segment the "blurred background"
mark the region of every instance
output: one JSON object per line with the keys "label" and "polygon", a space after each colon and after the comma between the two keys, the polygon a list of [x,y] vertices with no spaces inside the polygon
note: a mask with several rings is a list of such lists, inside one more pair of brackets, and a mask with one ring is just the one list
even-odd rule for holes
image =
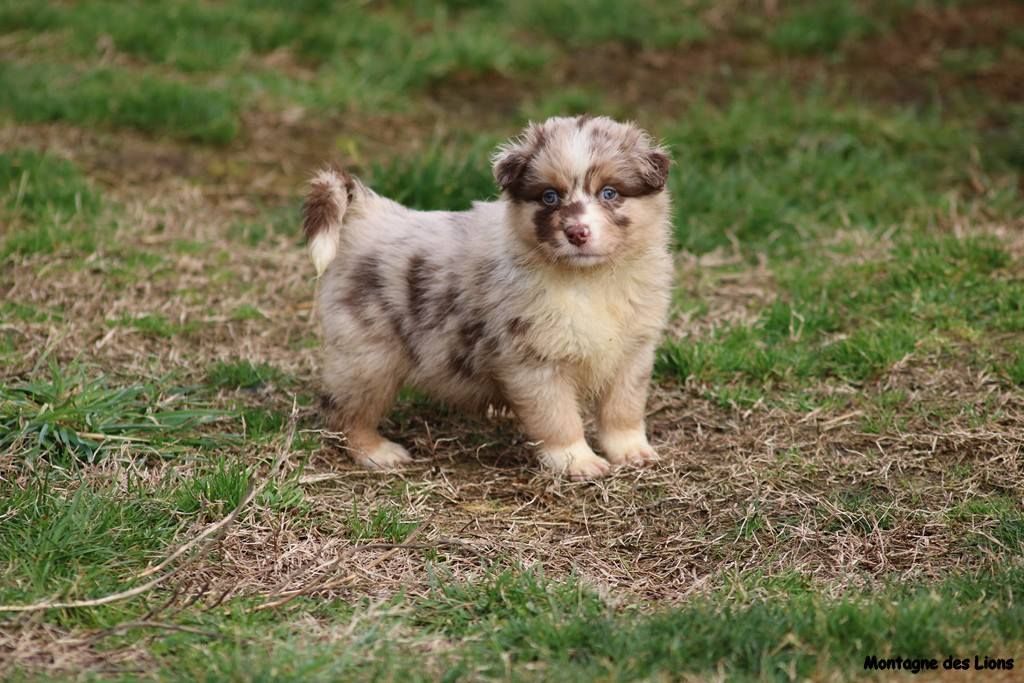
{"label": "blurred background", "polygon": [[109,184],[152,182],[166,176],[190,177],[209,191],[250,191],[247,199],[289,194],[312,167],[328,159],[351,165],[397,199],[426,207],[458,206],[494,192],[485,167],[490,146],[532,118],[586,111],[636,119],[675,146],[679,163],[674,177],[680,247],[700,252],[728,244],[728,235],[757,248],[782,247],[800,231],[840,222],[875,225],[933,209],[946,191],[1003,205],[1016,188],[980,180],[990,169],[1019,170],[1022,160],[1024,77],[1024,8],[1014,0],[735,0],[520,2],[359,2],[246,0],[141,2],[4,0],[0,7],[0,114],[20,126],[4,142],[28,144],[43,130],[26,124],[58,122],[92,131],[75,151],[79,162]]}

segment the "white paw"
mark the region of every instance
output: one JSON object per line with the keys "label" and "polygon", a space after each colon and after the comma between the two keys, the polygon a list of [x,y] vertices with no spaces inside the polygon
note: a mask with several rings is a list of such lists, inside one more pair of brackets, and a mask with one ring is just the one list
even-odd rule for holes
{"label": "white paw", "polygon": [[581,440],[562,448],[555,448],[541,447],[540,456],[541,462],[547,467],[555,471],[566,475],[575,480],[593,479],[607,475],[611,468],[610,464],[604,459],[596,455],[585,441]]}
{"label": "white paw", "polygon": [[404,447],[394,442],[385,440],[371,452],[367,454],[359,454],[354,457],[359,464],[370,469],[389,469],[401,466],[412,462],[412,458]]}
{"label": "white paw", "polygon": [[600,444],[605,457],[612,463],[619,465],[644,465],[656,461],[660,458],[651,446],[642,430],[629,430],[627,431],[607,432],[600,435]]}

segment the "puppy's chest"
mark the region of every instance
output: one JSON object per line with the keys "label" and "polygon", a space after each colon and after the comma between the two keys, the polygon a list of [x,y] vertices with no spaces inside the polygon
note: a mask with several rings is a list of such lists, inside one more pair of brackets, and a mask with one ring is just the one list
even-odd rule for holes
{"label": "puppy's chest", "polygon": [[629,291],[598,283],[543,288],[525,312],[534,323],[529,341],[539,356],[584,366],[580,369],[598,374],[606,374],[605,366],[617,365],[622,350],[635,335],[638,318],[643,317]]}

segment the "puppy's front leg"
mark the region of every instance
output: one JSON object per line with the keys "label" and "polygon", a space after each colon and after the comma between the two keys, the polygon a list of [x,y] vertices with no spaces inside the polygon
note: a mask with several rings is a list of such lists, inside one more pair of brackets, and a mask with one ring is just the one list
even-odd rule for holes
{"label": "puppy's front leg", "polygon": [[598,399],[598,429],[599,443],[606,458],[614,464],[643,464],[657,460],[658,456],[649,443],[645,433],[645,405],[655,354],[655,343],[646,344],[633,355],[626,359],[612,383]]}
{"label": "puppy's front leg", "polygon": [[543,465],[557,472],[563,473],[574,479],[588,479],[603,476],[610,471],[609,463],[595,454],[585,440],[583,424],[574,387],[553,367],[520,368],[502,378],[503,389],[507,400],[523,424],[524,430],[530,439],[539,443],[539,456]]}

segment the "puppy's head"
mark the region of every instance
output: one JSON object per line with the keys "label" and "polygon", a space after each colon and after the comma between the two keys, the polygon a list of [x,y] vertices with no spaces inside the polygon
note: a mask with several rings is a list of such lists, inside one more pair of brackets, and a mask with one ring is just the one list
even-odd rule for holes
{"label": "puppy's head", "polygon": [[669,203],[665,188],[670,162],[668,152],[636,125],[619,123],[608,117],[555,117],[541,123],[533,123],[520,135],[499,148],[493,159],[494,176],[508,204],[509,225],[530,253],[550,263],[573,268],[591,267],[616,261],[619,257],[665,240]]}

